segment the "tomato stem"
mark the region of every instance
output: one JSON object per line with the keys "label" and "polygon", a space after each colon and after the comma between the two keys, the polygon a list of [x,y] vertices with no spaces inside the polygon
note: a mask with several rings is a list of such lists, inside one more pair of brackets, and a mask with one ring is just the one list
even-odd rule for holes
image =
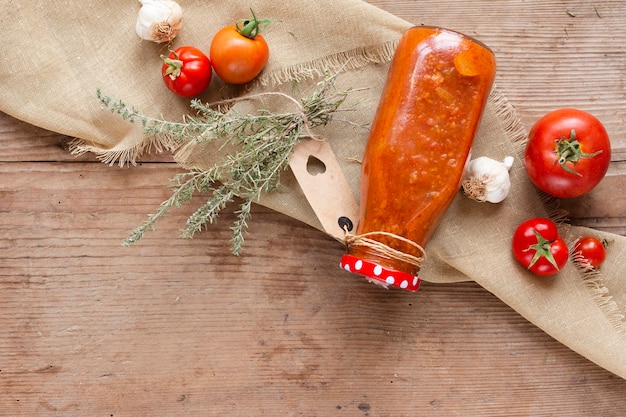
{"label": "tomato stem", "polygon": [[162,55],[161,56],[168,68],[163,72],[163,76],[168,75],[173,81],[180,75],[183,65],[183,61],[179,59],[179,57],[174,51],[174,57],[172,58]]}
{"label": "tomato stem", "polygon": [[569,139],[564,136],[556,140],[556,152],[558,156],[554,163],[559,163],[566,172],[582,177],[582,175],[568,166],[567,163],[577,163],[582,158],[591,158],[603,152],[600,150],[591,154],[582,152],[580,143],[576,138],[576,132],[573,128],[570,133]]}
{"label": "tomato stem", "polygon": [[551,265],[553,265],[557,271],[560,269],[551,251],[551,242],[545,239],[537,230],[533,229],[533,233],[534,233],[537,239],[537,243],[528,247],[525,251],[535,250],[535,253],[530,263],[527,268],[530,269],[541,257],[545,257]]}
{"label": "tomato stem", "polygon": [[254,13],[254,10],[250,9],[252,15],[252,19],[243,19],[236,22],[236,28],[238,33],[246,38],[253,39],[273,22],[273,20],[267,19],[258,19]]}

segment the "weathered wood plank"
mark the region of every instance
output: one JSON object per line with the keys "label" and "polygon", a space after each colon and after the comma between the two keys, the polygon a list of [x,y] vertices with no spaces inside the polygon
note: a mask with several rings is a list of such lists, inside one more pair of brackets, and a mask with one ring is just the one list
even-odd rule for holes
{"label": "weathered wood plank", "polygon": [[[416,413],[445,413],[461,409],[473,415],[498,415],[504,404],[512,415],[558,408],[569,416],[584,411],[611,415],[589,387],[605,390],[605,397],[617,402],[626,384],[559,344],[475,284],[425,285],[417,296],[392,290],[382,298],[378,289],[336,267],[343,248],[319,232],[276,213],[257,207],[246,251],[240,258],[227,255],[233,211],[225,213],[222,223],[192,240],[171,240],[180,225],[178,216],[165,217],[157,229],[131,248],[120,248],[120,241],[150,207],[165,197],[163,189],[149,184],[172,173],[159,164],[121,170],[93,163],[37,163],[22,172],[13,164],[0,164],[0,177],[10,179],[0,189],[1,199],[12,203],[2,209],[0,277],[0,309],[3,313],[0,342],[4,358],[0,372],[4,407],[30,415],[149,415],[157,403],[160,414],[204,414],[210,403],[211,415],[295,415],[332,415],[340,411],[353,415],[406,415],[409,409]],[[27,187],[27,192],[11,191]]]}

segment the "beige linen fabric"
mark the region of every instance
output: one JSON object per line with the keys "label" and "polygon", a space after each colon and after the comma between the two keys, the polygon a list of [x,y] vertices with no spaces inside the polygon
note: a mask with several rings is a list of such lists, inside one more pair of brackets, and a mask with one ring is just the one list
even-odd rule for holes
{"label": "beige linen fabric", "polygon": [[[96,88],[151,115],[179,121],[189,111],[188,100],[175,97],[161,84],[159,55],[167,51],[163,46],[140,40],[133,31],[139,3],[131,0],[100,1],[70,0],[53,5],[49,1],[15,0],[2,3],[0,17],[5,33],[0,64],[0,110],[29,123],[79,139],[76,150],[96,152],[107,163],[132,163],[144,150],[164,145],[143,136],[139,126],[124,122],[101,107],[96,97]],[[490,99],[472,154],[500,159],[509,154],[517,157],[511,172],[512,192],[502,204],[480,204],[458,195],[426,248],[427,258],[420,276],[430,282],[476,281],[536,325],[572,349],[626,379],[626,282],[619,262],[626,257],[626,238],[590,229],[561,224],[568,243],[586,233],[610,240],[608,259],[600,274],[583,274],[570,263],[555,279],[537,279],[516,263],[509,250],[512,230],[526,218],[553,215],[526,177],[520,157],[525,135],[512,108],[496,87]],[[279,91],[302,97],[321,79],[324,70],[339,71],[338,87],[368,88],[352,93],[344,107],[354,111],[339,114],[336,121],[316,132],[329,139],[351,187],[358,198],[360,166],[353,160],[361,158],[367,136],[364,126],[372,120],[396,41],[411,24],[358,0],[283,1],[267,0],[254,5],[256,14],[278,20],[265,33],[273,54],[259,81],[250,87],[250,92]],[[249,14],[249,9],[234,2],[181,0],[184,11],[183,29],[173,46],[189,44],[208,50],[212,34],[224,25]],[[261,203],[320,229],[320,225],[290,171],[283,174],[281,190],[263,197]],[[241,89],[228,86],[215,79],[210,90],[199,98],[208,101],[242,94]],[[177,156],[182,165],[210,165],[211,154],[198,151]],[[236,104],[237,109],[244,112],[257,106],[291,110],[289,102],[268,100]]]}

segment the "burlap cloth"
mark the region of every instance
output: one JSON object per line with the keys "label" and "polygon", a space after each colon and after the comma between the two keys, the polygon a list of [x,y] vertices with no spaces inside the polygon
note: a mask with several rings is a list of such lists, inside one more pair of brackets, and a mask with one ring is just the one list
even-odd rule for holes
{"label": "burlap cloth", "polygon": [[[103,109],[96,98],[97,88],[152,115],[178,120],[189,111],[187,100],[176,98],[163,87],[158,69],[163,46],[140,40],[133,31],[139,3],[132,0],[97,1],[71,0],[60,2],[15,0],[2,3],[0,18],[4,32],[0,65],[0,110],[32,124],[80,139],[75,150],[95,152],[108,162],[133,162],[151,142],[143,136],[140,127],[123,121]],[[626,237],[563,224],[561,228],[569,243],[585,233],[609,240],[608,258],[600,274],[584,275],[570,263],[555,279],[537,279],[517,264],[509,251],[512,231],[519,223],[531,217],[552,215],[525,175],[520,157],[525,133],[507,99],[495,87],[472,153],[500,159],[509,154],[517,157],[511,172],[512,192],[502,204],[479,204],[459,194],[427,247],[427,258],[420,277],[431,282],[475,281],[560,342],[621,377],[626,378],[626,285],[622,262],[626,255]],[[278,20],[264,33],[273,51],[268,66],[251,91],[277,90],[304,96],[321,78],[324,70],[339,71],[338,87],[369,88],[352,94],[344,107],[355,109],[337,116],[350,122],[336,121],[318,132],[330,141],[353,191],[358,197],[360,165],[349,158],[361,158],[368,130],[355,125],[371,122],[397,39],[411,24],[358,0],[279,1],[267,0],[252,5],[257,15]],[[188,44],[207,49],[212,35],[220,27],[249,14],[248,7],[237,2],[183,0],[185,26],[173,46]],[[263,198],[260,203],[319,228],[319,223],[290,172],[285,173],[281,190]],[[208,101],[241,93],[216,81],[202,99]],[[207,155],[192,155],[195,160],[207,162]],[[280,107],[290,103],[265,103]]]}

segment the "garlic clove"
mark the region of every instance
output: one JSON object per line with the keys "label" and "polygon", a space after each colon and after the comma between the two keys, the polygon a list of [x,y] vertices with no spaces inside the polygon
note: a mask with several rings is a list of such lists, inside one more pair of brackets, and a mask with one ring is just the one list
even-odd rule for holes
{"label": "garlic clove", "polygon": [[514,161],[514,157],[510,156],[506,156],[503,160],[503,163],[504,165],[507,169],[507,171],[510,171]]}
{"label": "garlic clove", "polygon": [[480,202],[485,202],[498,203],[504,200],[510,192],[511,186],[509,172],[515,158],[508,156],[501,162],[484,156],[471,160],[467,166],[462,185],[463,190],[468,197]]}
{"label": "garlic clove", "polygon": [[182,23],[182,7],[174,1],[170,0],[138,0],[142,5],[138,13],[136,25],[136,32],[140,38],[158,43],[169,42],[176,37],[180,30]]}

